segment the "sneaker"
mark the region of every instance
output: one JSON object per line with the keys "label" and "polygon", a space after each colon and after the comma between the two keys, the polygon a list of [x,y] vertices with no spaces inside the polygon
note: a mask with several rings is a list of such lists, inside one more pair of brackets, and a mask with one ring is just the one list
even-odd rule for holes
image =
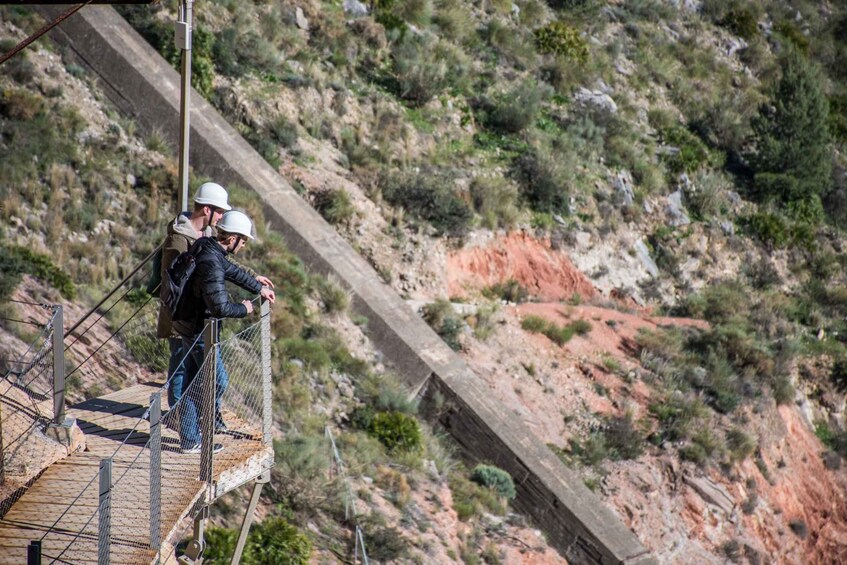
{"label": "sneaker", "polygon": [[[180,451],[183,454],[200,454],[202,450],[202,444],[199,442],[195,443],[195,444],[181,448]],[[218,453],[223,450],[223,445],[219,443],[215,443],[213,446],[213,453]]]}
{"label": "sneaker", "polygon": [[222,433],[228,431],[228,428],[222,417],[218,416],[215,420],[215,433]]}

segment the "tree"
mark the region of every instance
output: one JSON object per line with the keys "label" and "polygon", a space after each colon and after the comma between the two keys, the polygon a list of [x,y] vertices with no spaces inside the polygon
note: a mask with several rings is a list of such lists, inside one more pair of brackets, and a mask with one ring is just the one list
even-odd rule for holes
{"label": "tree", "polygon": [[795,48],[786,45],[786,52],[781,61],[782,75],[773,92],[771,103],[762,106],[758,115],[753,122],[755,150],[750,160],[755,172],[755,186],[760,197],[765,200],[776,199],[785,204],[802,201],[819,201],[820,196],[830,185],[831,160],[828,126],[828,104],[822,89],[822,79],[818,68]]}

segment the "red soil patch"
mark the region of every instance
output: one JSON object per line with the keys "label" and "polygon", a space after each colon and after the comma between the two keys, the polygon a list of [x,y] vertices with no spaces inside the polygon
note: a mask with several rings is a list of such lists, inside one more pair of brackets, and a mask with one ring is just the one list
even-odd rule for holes
{"label": "red soil patch", "polygon": [[552,249],[549,239],[537,239],[524,232],[515,232],[496,239],[484,247],[464,248],[447,257],[447,282],[449,295],[459,297],[467,295],[469,291],[474,291],[513,279],[527,289],[532,296],[548,301],[570,299],[576,292],[585,299],[594,296],[597,292],[593,285],[582,273],[577,270],[564,253]]}
{"label": "red soil patch", "polygon": [[621,358],[634,355],[635,338],[639,330],[644,329],[654,331],[664,326],[692,326],[704,329],[708,327],[706,321],[686,318],[655,317],[639,314],[633,314],[596,306],[584,305],[575,306],[557,303],[527,303],[515,307],[516,312],[522,317],[533,315],[542,317],[559,325],[566,325],[574,321],[582,319],[591,323],[591,330],[585,337],[576,336],[564,346],[574,356],[594,356],[606,354]]}

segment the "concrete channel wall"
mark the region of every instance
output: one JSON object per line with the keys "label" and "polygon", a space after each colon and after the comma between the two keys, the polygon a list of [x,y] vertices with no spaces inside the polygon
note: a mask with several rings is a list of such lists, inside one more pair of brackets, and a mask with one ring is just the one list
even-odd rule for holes
{"label": "concrete channel wall", "polygon": [[[466,364],[383,282],[367,262],[290,187],[200,95],[192,93],[190,161],[196,171],[225,184],[238,184],[255,190],[265,205],[265,214],[273,228],[281,232],[292,251],[313,271],[336,276],[353,294],[353,310],[368,318],[369,335],[406,381],[410,391],[422,398],[422,412],[445,427],[471,460],[492,463],[508,471],[514,477],[518,493],[515,505],[547,533],[548,539],[571,563],[644,565],[656,562],[629,529],[538,439],[506,407],[492,397]],[[175,145],[178,139],[179,75],[109,6],[86,7],[50,33],[55,40],[98,76],[101,88],[119,110],[136,121],[144,131],[160,131]],[[39,11],[50,20],[62,12],[64,8],[40,6]]]}

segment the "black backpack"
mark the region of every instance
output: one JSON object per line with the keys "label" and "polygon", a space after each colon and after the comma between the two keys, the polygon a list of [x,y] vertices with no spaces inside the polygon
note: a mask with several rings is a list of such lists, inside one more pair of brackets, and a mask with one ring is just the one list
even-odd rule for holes
{"label": "black backpack", "polygon": [[196,267],[196,252],[198,248],[199,239],[187,251],[180,254],[176,257],[166,271],[166,275],[162,281],[162,290],[161,297],[162,303],[169,312],[173,320],[177,321],[184,318],[178,316],[180,303],[187,289],[188,283]]}

